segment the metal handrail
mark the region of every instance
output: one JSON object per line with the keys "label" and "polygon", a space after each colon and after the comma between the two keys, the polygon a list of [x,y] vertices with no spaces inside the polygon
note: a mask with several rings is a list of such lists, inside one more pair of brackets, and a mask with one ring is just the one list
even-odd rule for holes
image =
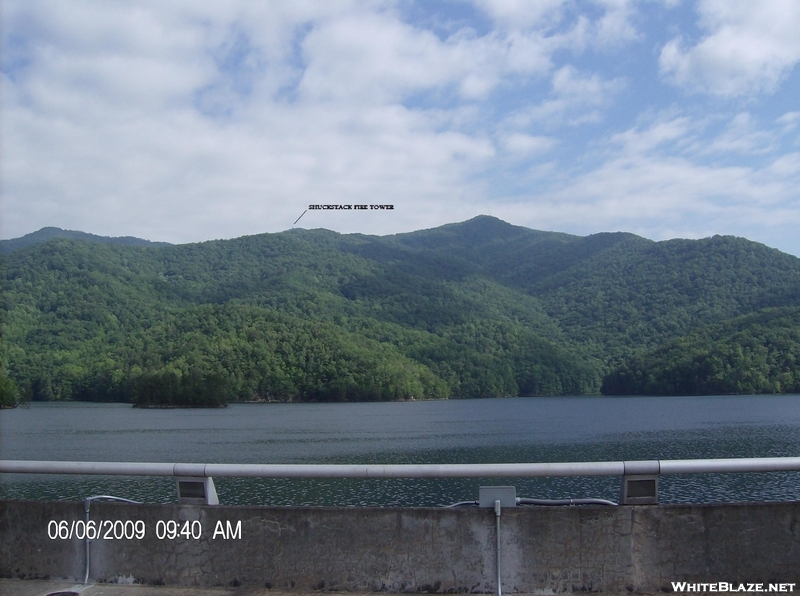
{"label": "metal handrail", "polygon": [[737,473],[752,472],[800,471],[800,457],[616,461],[610,462],[512,463],[459,464],[378,464],[356,465],[326,464],[212,464],[121,462],[80,462],[56,461],[0,460],[0,473],[160,476],[227,477],[314,478],[504,478],[594,476],[615,476],[653,474]]}

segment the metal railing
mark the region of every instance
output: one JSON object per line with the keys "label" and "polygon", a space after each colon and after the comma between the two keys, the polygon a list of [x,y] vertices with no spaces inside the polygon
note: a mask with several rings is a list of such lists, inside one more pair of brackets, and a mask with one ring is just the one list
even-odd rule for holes
{"label": "metal railing", "polygon": [[[200,503],[218,504],[213,483],[213,477],[266,478],[359,478],[365,479],[394,478],[514,478],[537,477],[622,476],[620,504],[653,504],[658,502],[656,478],[660,475],[674,474],[769,472],[800,471],[800,456],[767,458],[614,461],[610,462],[512,463],[464,464],[379,464],[357,465],[322,464],[203,464],[181,463],[32,461],[20,460],[0,460],[0,473],[100,475],[153,476],[173,476],[178,478],[179,502],[195,502],[193,497],[181,498],[181,480],[197,480],[203,494]],[[499,497],[493,502],[496,521],[496,550],[497,596],[502,596],[501,563],[501,501]],[[652,483],[649,494],[629,497],[626,481]],[[592,499],[567,500],[547,502],[533,499],[515,499],[516,503],[549,504],[578,504],[582,501],[596,504],[602,500]],[[88,534],[86,541],[86,563],[84,583],[88,582],[90,554]],[[110,497],[94,497],[84,500],[87,524],[91,499]],[[602,501],[607,505],[617,505],[613,502]],[[483,487],[505,489],[514,487]]]}
{"label": "metal railing", "polygon": [[181,463],[40,461],[16,460],[0,460],[0,473],[98,475],[206,477],[317,478],[502,478],[647,475],[800,471],[800,457],[667,460],[646,460],[603,462],[519,463],[453,464],[378,464],[356,465],[326,464],[203,464]]}

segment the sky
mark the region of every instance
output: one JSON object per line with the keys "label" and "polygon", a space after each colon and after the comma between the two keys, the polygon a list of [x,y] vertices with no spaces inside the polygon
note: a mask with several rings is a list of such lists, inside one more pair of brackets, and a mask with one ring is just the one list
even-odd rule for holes
{"label": "sky", "polygon": [[[382,235],[434,227],[487,213],[519,226],[583,235],[624,230],[656,240],[736,234],[800,256],[800,4],[797,0],[591,0],[353,1],[5,0],[2,4],[2,170],[0,238],[15,238],[48,225],[98,234],[182,243],[282,231],[295,226]],[[367,209],[308,209],[309,205],[368,205]]]}

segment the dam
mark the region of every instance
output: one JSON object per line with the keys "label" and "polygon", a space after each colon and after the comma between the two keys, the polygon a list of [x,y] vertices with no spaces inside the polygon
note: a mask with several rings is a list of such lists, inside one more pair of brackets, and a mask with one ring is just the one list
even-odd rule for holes
{"label": "dam", "polygon": [[[408,466],[164,464],[94,462],[0,462],[0,473],[37,473],[175,475],[180,503],[172,504],[131,503],[97,497],[79,502],[0,500],[0,577],[199,587],[251,586],[277,591],[321,591],[464,593],[560,593],[564,592],[643,593],[681,591],[713,584],[716,591],[794,591],[800,583],[800,502],[658,505],[657,480],[663,474],[800,470],[800,458],[755,458],[751,459],[525,464],[481,464]],[[621,505],[588,502],[551,506],[514,496],[513,486],[486,486],[476,500],[457,507],[279,507],[216,505],[212,477],[231,476],[376,477],[463,476],[508,480],[528,475],[616,475],[622,478]]]}

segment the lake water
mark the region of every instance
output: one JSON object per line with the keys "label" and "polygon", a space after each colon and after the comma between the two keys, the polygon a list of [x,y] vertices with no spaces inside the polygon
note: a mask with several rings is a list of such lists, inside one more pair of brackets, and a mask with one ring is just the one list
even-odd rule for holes
{"label": "lake water", "polygon": [[[522,398],[426,402],[331,404],[235,404],[223,409],[194,410],[136,409],[124,404],[48,403],[0,411],[0,458],[38,460],[187,462],[208,463],[448,463],[588,461],[800,456],[800,395],[779,396]],[[477,498],[478,485],[515,484],[519,496],[542,498],[591,497],[618,499],[619,477],[553,479],[481,479],[335,480],[215,479],[221,504],[319,505],[439,505]],[[0,498],[77,500],[98,493],[152,502],[175,502],[174,478],[0,475]],[[800,474],[796,473],[662,476],[659,482],[661,503],[800,499]]]}

